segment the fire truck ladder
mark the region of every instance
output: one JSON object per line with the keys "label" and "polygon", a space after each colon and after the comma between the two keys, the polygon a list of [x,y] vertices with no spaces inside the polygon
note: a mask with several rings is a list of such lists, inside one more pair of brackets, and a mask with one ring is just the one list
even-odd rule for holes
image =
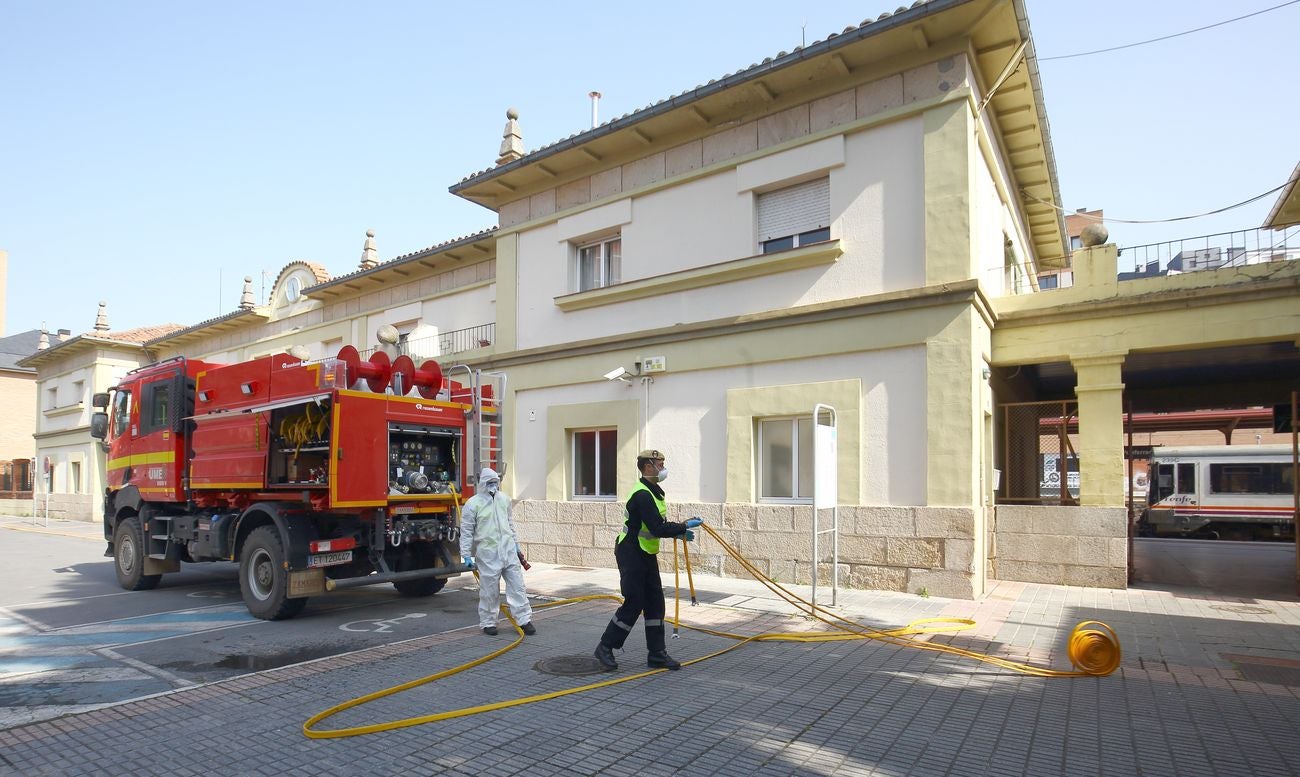
{"label": "fire truck ladder", "polygon": [[[476,453],[475,474],[485,467],[490,466],[500,472],[504,470],[503,441],[501,436],[505,414],[505,395],[507,378],[505,373],[474,370],[474,405],[475,449]],[[485,392],[485,386],[491,389]]]}
{"label": "fire truck ladder", "polygon": [[455,365],[448,370],[449,376],[454,371],[464,369],[471,393],[470,402],[471,408],[467,413],[467,428],[474,439],[466,443],[472,466],[470,477],[475,478],[484,467],[491,467],[502,473],[504,465],[502,431],[505,414],[505,402],[507,377],[505,373],[472,369],[464,365]]}

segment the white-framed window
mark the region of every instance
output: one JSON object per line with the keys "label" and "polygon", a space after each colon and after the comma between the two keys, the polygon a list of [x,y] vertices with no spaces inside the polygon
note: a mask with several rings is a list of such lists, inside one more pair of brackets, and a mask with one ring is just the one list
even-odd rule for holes
{"label": "white-framed window", "polygon": [[756,470],[758,474],[758,496],[761,501],[808,503],[812,502],[814,487],[814,429],[812,416],[761,419],[757,421]]}
{"label": "white-framed window", "polygon": [[584,291],[609,286],[619,282],[621,275],[621,235],[614,235],[578,246],[576,271],[577,291]]}
{"label": "white-framed window", "polygon": [[82,493],[82,470],[80,461],[71,461],[69,475],[69,491],[74,494],[78,494]]}
{"label": "white-framed window", "polygon": [[84,380],[76,380],[73,385],[73,404],[84,404],[86,400],[85,384]]}
{"label": "white-framed window", "polygon": [[830,239],[829,176],[758,194],[756,195],[756,209],[757,240],[761,253],[772,253]]}
{"label": "white-framed window", "polygon": [[57,386],[52,386],[46,389],[46,404],[45,406],[47,410],[52,410],[58,408],[58,390]]}
{"label": "white-framed window", "polygon": [[572,457],[571,461],[572,485],[570,496],[575,499],[614,499],[616,495],[616,471],[617,429],[574,430],[571,438]]}

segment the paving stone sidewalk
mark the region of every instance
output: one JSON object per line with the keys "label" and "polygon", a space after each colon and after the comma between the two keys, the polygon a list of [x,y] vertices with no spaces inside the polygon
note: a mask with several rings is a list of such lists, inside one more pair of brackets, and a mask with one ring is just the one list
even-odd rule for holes
{"label": "paving stone sidewalk", "polygon": [[[978,602],[863,591],[839,591],[836,612],[872,627],[896,627],[925,616],[971,617],[977,627],[933,639],[1033,664],[1069,670],[1064,646],[1071,627],[1082,620],[1100,619],[1118,631],[1124,651],[1122,668],[1110,677],[1062,679],[1028,676],[970,659],[873,641],[753,643],[684,669],[525,706],[350,738],[312,740],[300,731],[306,718],[342,702],[465,663],[509,642],[469,629],[420,638],[0,731],[0,775],[596,775],[1292,775],[1300,772],[1300,602],[1202,596],[1152,588],[1119,591],[999,582]],[[348,710],[319,724],[326,729],[386,722],[563,689],[610,677],[557,677],[533,668],[545,658],[588,655],[615,604],[600,599],[538,610],[538,632],[518,648],[478,668]],[[682,622],[733,632],[804,631],[815,627],[756,583],[696,575],[700,607],[681,603]],[[616,572],[538,564],[527,574],[531,592],[554,599],[617,591]],[[733,642],[684,628],[668,648],[681,661],[705,656]],[[644,671],[644,644],[639,627],[621,655],[618,677]]]}

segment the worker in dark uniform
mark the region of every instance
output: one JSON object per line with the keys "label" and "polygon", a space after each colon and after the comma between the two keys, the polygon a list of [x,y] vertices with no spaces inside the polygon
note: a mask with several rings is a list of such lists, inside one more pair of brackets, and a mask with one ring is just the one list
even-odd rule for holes
{"label": "worker in dark uniform", "polygon": [[667,511],[664,492],[660,484],[668,475],[664,456],[659,450],[642,450],[637,456],[637,467],[641,476],[625,504],[625,524],[615,544],[615,554],[620,576],[620,587],[624,602],[615,613],[593,654],[608,672],[619,668],[612,651],[622,648],[638,617],[644,613],[649,667],[676,670],[682,665],[666,653],[664,620],[665,602],[657,560],[660,538],[683,537],[688,541],[694,538],[692,530],[703,522],[694,517],[683,523],[666,521]]}

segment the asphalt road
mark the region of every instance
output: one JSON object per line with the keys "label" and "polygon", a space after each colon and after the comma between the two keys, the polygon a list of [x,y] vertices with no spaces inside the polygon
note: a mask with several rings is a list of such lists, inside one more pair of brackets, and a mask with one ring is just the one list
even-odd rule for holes
{"label": "asphalt road", "polygon": [[302,615],[288,621],[270,622],[254,619],[242,605],[235,563],[183,565],[180,573],[165,575],[157,589],[130,593],[118,587],[111,559],[103,556],[104,542],[91,536],[64,536],[8,530],[0,532],[4,562],[0,567],[0,728],[239,675],[460,628],[477,628],[477,590],[471,575],[453,579],[441,593],[425,598],[403,598],[388,584],[334,593],[311,600]]}
{"label": "asphalt road", "polygon": [[1134,585],[1179,590],[1193,590],[1216,595],[1270,599],[1295,600],[1297,592],[1296,547],[1290,543],[1246,542],[1176,538],[1136,538],[1133,543]]}

